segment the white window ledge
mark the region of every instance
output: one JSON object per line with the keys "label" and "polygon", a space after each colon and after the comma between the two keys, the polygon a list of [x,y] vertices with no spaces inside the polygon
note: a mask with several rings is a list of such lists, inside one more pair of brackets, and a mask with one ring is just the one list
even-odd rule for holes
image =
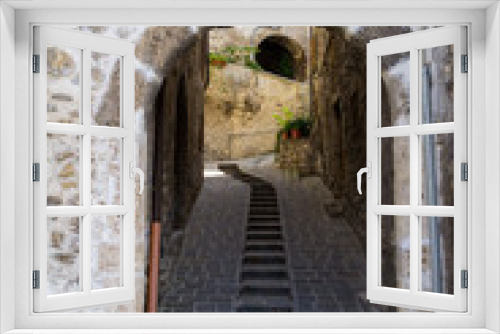
{"label": "white window ledge", "polygon": [[123,329],[110,329],[106,330],[98,329],[89,330],[81,329],[75,329],[71,330],[63,329],[56,329],[52,330],[48,329],[39,330],[15,330],[9,331],[3,334],[175,334],[266,334],[360,334],[437,334],[492,334],[496,332],[485,329],[327,329],[323,330],[313,329],[298,329],[290,330],[280,329],[274,330],[228,329],[207,329],[203,330],[197,329],[154,329],[150,330],[132,329],[125,330]]}

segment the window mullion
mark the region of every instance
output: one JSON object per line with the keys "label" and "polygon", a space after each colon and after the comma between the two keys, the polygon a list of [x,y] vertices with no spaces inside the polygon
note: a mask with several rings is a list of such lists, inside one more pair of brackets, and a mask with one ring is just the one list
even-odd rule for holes
{"label": "window mullion", "polygon": [[82,145],[82,195],[84,207],[90,209],[82,219],[83,231],[81,235],[82,261],[82,265],[83,291],[89,293],[91,290],[91,216],[90,212],[91,200],[91,135],[90,131],[91,121],[91,51],[87,48],[83,49],[82,66],[82,79],[81,83],[82,91],[82,125],[86,128],[86,132],[83,136]]}
{"label": "window mullion", "polygon": [[[419,149],[418,148],[418,136],[414,131],[418,125],[419,105],[419,68],[418,64],[419,54],[417,49],[410,50],[410,126],[411,130],[410,135],[410,207],[413,208],[418,205],[418,181],[419,177],[418,160]],[[411,211],[410,216],[410,290],[413,294],[418,291],[419,263],[419,251],[418,228],[419,220],[415,213]]]}

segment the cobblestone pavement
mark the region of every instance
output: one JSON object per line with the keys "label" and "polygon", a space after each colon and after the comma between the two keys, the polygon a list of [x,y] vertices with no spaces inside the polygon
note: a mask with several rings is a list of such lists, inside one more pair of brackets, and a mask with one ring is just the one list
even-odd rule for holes
{"label": "cobblestone pavement", "polygon": [[161,282],[159,289],[160,294],[158,312],[232,312],[234,308],[234,302],[239,292],[239,275],[244,244],[245,222],[249,203],[250,189],[246,184],[226,176],[205,178],[203,188],[194,207],[190,220],[185,233],[185,239],[177,266],[172,274],[170,282]]}
{"label": "cobblestone pavement", "polygon": [[[277,190],[289,260],[289,269],[294,299],[294,312],[353,312],[388,311],[385,307],[371,304],[365,299],[366,269],[365,257],[362,246],[349,226],[341,219],[330,219],[324,209],[324,203],[331,200],[329,192],[315,176],[298,180],[286,176],[275,168],[249,168],[242,167],[243,171],[262,178],[272,183]],[[159,312],[233,312],[240,287],[239,280],[244,243],[246,221],[250,195],[250,190],[248,186],[229,177],[206,178],[204,187],[195,206],[186,231],[186,237],[177,266],[174,270],[171,282],[163,282],[160,289]]]}

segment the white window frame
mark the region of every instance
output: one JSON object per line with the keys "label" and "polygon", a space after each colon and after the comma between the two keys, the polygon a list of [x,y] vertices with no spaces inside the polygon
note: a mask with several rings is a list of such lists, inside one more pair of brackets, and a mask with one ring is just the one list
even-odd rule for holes
{"label": "white window frame", "polygon": [[[52,11],[31,9],[14,12],[9,6],[32,8],[39,6],[65,6],[61,1],[57,1],[11,2],[0,4],[0,69],[8,74],[0,78],[1,109],[0,114],[0,184],[1,231],[0,266],[1,320],[5,319],[2,330],[17,329],[12,333],[41,332],[35,329],[61,329],[64,334],[75,328],[99,329],[120,329],[144,328],[130,333],[145,333],[147,329],[166,329],[160,332],[174,332],[176,328],[199,328],[198,332],[241,332],[253,327],[252,332],[318,332],[331,333],[350,332],[347,328],[359,328],[355,332],[416,333],[410,328],[420,328],[419,332],[432,333],[489,333],[500,331],[500,288],[498,283],[500,275],[499,248],[500,192],[499,188],[500,138],[498,133],[500,101],[498,91],[500,87],[500,15],[497,4],[490,1],[432,1],[356,1],[316,2],[307,1],[254,3],[242,0],[232,4],[208,0],[204,2],[170,3],[121,1],[113,5],[134,8],[108,11],[85,9],[71,9]],[[467,313],[410,314],[406,313],[392,314],[327,313],[309,314],[250,315],[234,314],[156,314],[152,315],[136,314],[33,314],[30,252],[32,243],[31,180],[32,108],[27,97],[31,96],[30,60],[32,40],[32,26],[37,24],[104,25],[122,24],[129,25],[268,25],[277,25],[433,25],[462,24],[468,26],[470,46],[469,107],[468,131],[471,135],[468,144],[470,154],[468,220],[469,220],[468,267],[470,271],[468,292],[469,308]],[[87,6],[106,6],[103,1],[72,1],[71,5],[80,8]],[[167,9],[139,10],[135,8],[146,6],[172,6]],[[15,192],[15,211],[9,210],[9,198]],[[15,127],[15,150],[12,146],[12,132],[4,129],[8,126]],[[211,2],[218,10],[206,10]],[[7,219],[15,215],[15,226]],[[15,183],[9,180],[15,170]],[[15,87],[9,84],[15,78]],[[15,42],[11,37],[15,29]],[[484,261],[486,253],[488,266]],[[12,69],[15,64],[15,76]],[[15,119],[13,109],[15,102]]]}
{"label": "white window frame", "polygon": [[[34,201],[34,269],[39,271],[39,288],[34,290],[34,312],[43,312],[98,307],[104,305],[131,302],[135,297],[135,205],[134,180],[129,177],[129,163],[134,163],[135,135],[135,94],[134,90],[135,74],[135,45],[129,41],[83,32],[43,26],[35,26],[34,31],[34,53],[40,55],[39,73],[34,74],[34,151],[34,161],[40,164],[40,180],[33,185]],[[79,101],[80,115],[78,124],[55,123],[47,121],[47,45],[53,45],[72,48],[80,51],[81,64],[80,69]],[[75,292],[47,295],[47,272],[48,254],[47,245],[48,239],[47,218],[54,217],[79,217],[79,246],[79,291]],[[80,202],[78,206],[47,206],[47,137],[48,133],[79,136],[79,193]],[[91,52],[114,55],[120,57],[120,94],[119,109],[120,125],[116,127],[98,126],[92,124],[91,105]],[[116,287],[92,290],[91,230],[92,216],[120,216],[120,285]],[[115,205],[92,205],[91,191],[91,141],[93,137],[120,139],[120,202]]]}
{"label": "white window frame", "polygon": [[[467,73],[461,72],[461,56],[467,55],[466,44],[466,28],[462,26],[449,26],[373,40],[367,46],[367,160],[371,176],[367,179],[367,297],[371,302],[402,307],[409,305],[416,309],[464,312],[467,308],[467,290],[460,287],[461,270],[467,270],[466,230],[467,226],[467,182],[462,182],[460,173],[461,163],[467,163],[467,130],[466,125],[467,105]],[[420,50],[447,45],[453,45],[454,81],[453,108],[454,122],[444,123],[422,124],[420,119],[422,106],[421,59]],[[421,223],[420,218],[425,217],[453,217],[454,234],[453,275],[455,284],[453,294],[434,293],[422,291]],[[454,206],[426,206],[421,204],[418,197],[421,192],[421,149],[420,136],[430,134],[450,134],[454,135],[454,180]],[[381,57],[408,52],[410,56],[409,65],[410,121],[408,125],[382,127],[381,122],[382,113],[381,106]],[[382,244],[388,240],[382,240],[381,216],[408,216],[409,229],[410,257],[409,261],[410,279],[409,289],[381,286],[383,256],[381,250]],[[382,138],[396,138],[404,137],[409,139],[408,156],[410,183],[409,201],[407,205],[381,205],[381,166],[382,162],[381,143]]]}

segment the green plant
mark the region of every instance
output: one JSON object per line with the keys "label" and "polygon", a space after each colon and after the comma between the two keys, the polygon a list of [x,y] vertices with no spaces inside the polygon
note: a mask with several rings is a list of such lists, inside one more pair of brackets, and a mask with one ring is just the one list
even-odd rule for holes
{"label": "green plant", "polygon": [[247,67],[254,70],[262,70],[262,69],[259,64],[252,60],[246,58],[244,64]]}
{"label": "green plant", "polygon": [[283,107],[281,111],[277,113],[272,116],[277,122],[279,127],[280,126],[283,130],[286,127],[289,122],[293,119],[294,115],[295,114],[291,111],[290,111],[288,107]]}
{"label": "green plant", "polygon": [[212,61],[228,61],[228,58],[225,56],[219,53],[209,53],[209,60]]}
{"label": "green plant", "polygon": [[211,62],[224,61],[232,64],[239,63],[248,68],[255,70],[262,70],[259,64],[254,61],[254,55],[259,52],[258,48],[254,47],[245,47],[229,46],[222,49],[218,52],[211,52],[209,55]]}

